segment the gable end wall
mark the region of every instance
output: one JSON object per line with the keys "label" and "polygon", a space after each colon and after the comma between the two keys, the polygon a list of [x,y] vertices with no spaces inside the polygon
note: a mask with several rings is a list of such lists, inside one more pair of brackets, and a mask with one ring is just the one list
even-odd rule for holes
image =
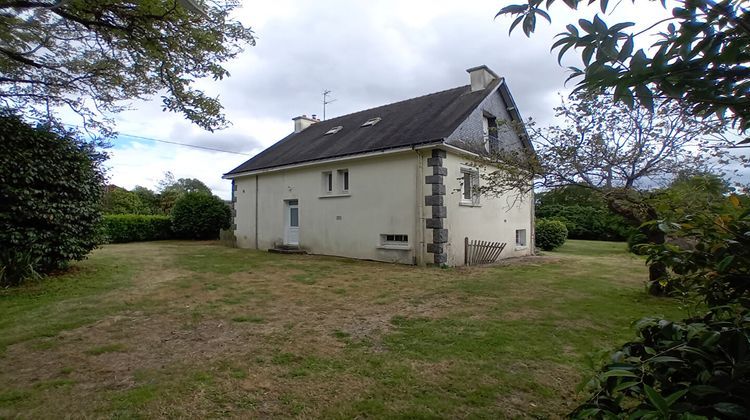
{"label": "gable end wall", "polygon": [[522,142],[516,133],[511,130],[511,126],[503,126],[500,120],[511,121],[510,115],[499,91],[496,90],[486,97],[474,111],[471,112],[465,121],[461,123],[458,127],[446,140],[447,144],[460,145],[467,143],[482,143],[484,139],[483,124],[483,120],[485,113],[495,116],[498,122],[501,145],[511,150],[516,150],[522,147]]}

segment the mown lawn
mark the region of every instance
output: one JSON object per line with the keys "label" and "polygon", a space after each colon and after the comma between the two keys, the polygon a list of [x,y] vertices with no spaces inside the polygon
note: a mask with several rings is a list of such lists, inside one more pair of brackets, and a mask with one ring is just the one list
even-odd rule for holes
{"label": "mown lawn", "polygon": [[589,371],[587,360],[632,336],[631,321],[650,315],[680,316],[675,301],[647,297],[642,286],[646,272],[642,261],[627,254],[620,243],[570,241],[560,251],[490,267],[463,269],[420,268],[319,256],[285,256],[228,248],[206,242],[159,242],[104,246],[67,274],[15,290],[0,291],[0,417],[84,417],[363,417],[444,418],[467,417],[561,417],[584,396],[574,390]]}

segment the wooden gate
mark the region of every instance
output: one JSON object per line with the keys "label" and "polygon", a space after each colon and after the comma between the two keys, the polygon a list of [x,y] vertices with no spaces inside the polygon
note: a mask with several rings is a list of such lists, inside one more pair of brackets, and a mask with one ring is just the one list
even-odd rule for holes
{"label": "wooden gate", "polygon": [[506,243],[484,241],[474,240],[470,241],[468,237],[465,237],[465,265],[472,265],[487,264],[495,262],[502,252],[506,245]]}

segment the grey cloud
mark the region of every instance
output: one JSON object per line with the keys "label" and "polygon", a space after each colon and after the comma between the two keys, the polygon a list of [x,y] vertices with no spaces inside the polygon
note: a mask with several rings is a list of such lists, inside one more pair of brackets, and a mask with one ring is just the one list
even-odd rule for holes
{"label": "grey cloud", "polygon": [[244,153],[256,153],[265,146],[254,136],[238,132],[237,129],[231,128],[213,133],[201,131],[197,132],[191,129],[191,127],[185,123],[178,123],[173,128],[169,138],[172,141],[197,146],[229,151]]}
{"label": "grey cloud", "polygon": [[[550,54],[548,32],[543,31],[536,38],[519,40],[507,36],[507,24],[492,20],[494,8],[468,9],[459,14],[437,18],[421,29],[393,23],[385,26],[367,13],[368,9],[379,7],[350,2],[302,4],[298,14],[268,22],[259,32],[258,45],[231,66],[232,77],[220,84],[224,106],[235,115],[290,119],[298,114],[322,114],[321,92],[330,88],[336,101],[327,108],[329,117],[348,113],[469,83],[465,68],[485,63],[506,77],[523,114],[545,120],[553,113],[545,98],[561,88],[566,73]],[[398,3],[383,2],[383,8],[396,7]]]}

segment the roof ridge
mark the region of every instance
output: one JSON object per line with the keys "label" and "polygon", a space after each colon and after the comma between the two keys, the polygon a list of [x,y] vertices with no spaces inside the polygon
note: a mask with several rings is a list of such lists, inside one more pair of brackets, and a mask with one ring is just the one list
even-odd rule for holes
{"label": "roof ridge", "polygon": [[351,116],[357,114],[375,110],[406,102],[423,98],[443,93],[468,87],[469,85],[464,85],[455,87],[414,97],[401,100],[378,106],[357,111],[342,115],[332,118],[320,122],[328,122],[333,121],[337,119]]}

